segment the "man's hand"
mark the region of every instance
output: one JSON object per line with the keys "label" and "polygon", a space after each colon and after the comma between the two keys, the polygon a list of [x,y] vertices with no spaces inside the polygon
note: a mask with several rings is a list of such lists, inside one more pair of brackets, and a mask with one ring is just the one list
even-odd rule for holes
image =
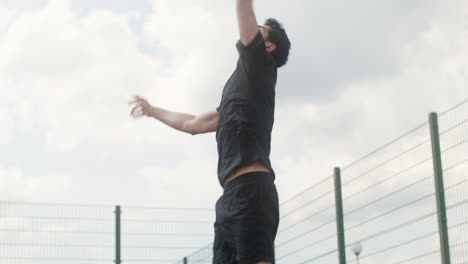
{"label": "man's hand", "polygon": [[139,96],[134,96],[133,98],[128,104],[133,107],[133,108],[130,113],[131,116],[136,119],[140,118],[144,116],[149,116],[150,111],[152,107],[148,102],[147,100]]}

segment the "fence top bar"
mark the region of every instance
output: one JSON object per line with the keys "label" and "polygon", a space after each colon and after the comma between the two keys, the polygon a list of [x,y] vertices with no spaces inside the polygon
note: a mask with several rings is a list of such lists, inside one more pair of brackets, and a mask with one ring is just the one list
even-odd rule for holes
{"label": "fence top bar", "polygon": [[194,208],[174,207],[164,207],[140,206],[121,206],[122,208],[129,209],[138,209],[157,210],[184,210],[203,211],[214,211],[214,209],[212,208]]}
{"label": "fence top bar", "polygon": [[42,202],[16,201],[4,201],[0,200],[0,204],[18,205],[22,205],[27,206],[27,205],[36,206],[53,206],[76,207],[100,208],[104,207],[109,208],[114,208],[118,206],[122,209],[143,209],[166,210],[186,210],[207,211],[214,211],[214,209],[206,208],[194,208],[172,207],[156,207],[146,206],[148,207],[142,206],[133,206],[101,204],[91,204],[69,203],[64,203]]}
{"label": "fence top bar", "polygon": [[468,98],[465,99],[459,103],[452,107],[451,107],[448,109],[444,111],[439,114],[439,117],[441,117],[456,109],[461,106],[467,103],[468,103]]}

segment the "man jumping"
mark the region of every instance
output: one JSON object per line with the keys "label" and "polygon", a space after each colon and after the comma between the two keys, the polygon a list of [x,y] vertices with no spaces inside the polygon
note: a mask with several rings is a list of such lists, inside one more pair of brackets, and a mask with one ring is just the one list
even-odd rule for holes
{"label": "man jumping", "polygon": [[129,103],[134,106],[130,114],[135,117],[145,116],[152,117],[177,130],[194,135],[215,131],[219,158],[218,163],[218,178],[223,190],[223,194],[216,203],[215,236],[213,250],[213,264],[261,264],[274,263],[274,243],[279,222],[279,213],[278,196],[274,182],[275,176],[270,160],[270,150],[271,134],[274,121],[275,89],[277,78],[277,69],[287,63],[291,43],[282,25],[276,19],[268,19],[263,26],[258,26],[253,7],[253,0],[236,0],[237,16],[240,38],[236,46],[239,53],[236,69],[224,87],[219,107],[198,116],[168,111],[151,105],[143,98],[137,96]]}

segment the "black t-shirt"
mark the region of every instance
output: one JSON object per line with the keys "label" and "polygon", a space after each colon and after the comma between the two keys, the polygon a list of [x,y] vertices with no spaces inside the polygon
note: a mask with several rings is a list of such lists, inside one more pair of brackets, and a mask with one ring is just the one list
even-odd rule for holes
{"label": "black t-shirt", "polygon": [[238,167],[249,165],[258,160],[273,172],[269,158],[272,127],[274,122],[275,90],[277,78],[277,68],[271,54],[266,51],[265,42],[259,31],[254,40],[246,47],[239,41],[236,46],[239,53],[239,57],[236,69],[224,87],[220,105],[217,109],[219,118],[216,136],[219,157],[218,164],[218,177],[222,187],[229,172]]}

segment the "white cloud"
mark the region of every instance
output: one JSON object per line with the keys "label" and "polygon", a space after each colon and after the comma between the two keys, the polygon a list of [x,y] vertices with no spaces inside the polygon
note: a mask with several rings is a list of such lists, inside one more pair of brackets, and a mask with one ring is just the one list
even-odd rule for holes
{"label": "white cloud", "polygon": [[[234,13],[226,13],[224,5],[216,4],[216,1],[193,1],[189,4],[181,5],[178,1],[160,0],[155,0],[154,5],[155,12],[149,17],[147,22],[144,26],[144,35],[147,40],[158,44],[164,56],[157,58],[165,63],[155,89],[150,93],[160,100],[156,103],[185,111],[195,110],[200,111],[205,111],[213,109],[218,106],[223,86],[234,68],[237,54],[235,47],[237,36],[234,17]],[[225,19],[231,15],[232,19]],[[168,89],[171,93],[165,93]]]}
{"label": "white cloud", "polygon": [[[295,175],[310,175],[308,179],[306,176],[294,176],[301,178],[303,182],[317,182],[330,174],[334,166],[344,166],[427,120],[427,114],[432,111],[441,111],[468,97],[468,74],[468,29],[463,21],[466,13],[466,3],[459,2],[446,8],[448,16],[437,16],[425,30],[416,32],[409,38],[403,38],[404,34],[395,33],[394,45],[396,49],[394,52],[399,71],[387,76],[352,82],[340,87],[340,92],[333,101],[317,104],[290,102],[277,106],[276,125],[274,132],[274,155],[283,174],[293,170]],[[279,90],[279,101],[283,91]],[[299,166],[302,171],[296,171]],[[416,157],[422,157],[419,153]]]}
{"label": "white cloud", "polygon": [[196,202],[201,205],[197,207],[208,208],[213,208],[217,198],[221,195],[221,189],[216,177],[213,160],[192,157],[192,158],[178,162],[175,167],[149,166],[140,170],[139,173],[143,180],[147,182],[147,190],[152,193],[151,200],[156,201],[164,206],[177,207],[187,207],[187,204]]}
{"label": "white cloud", "polygon": [[130,29],[124,16],[118,16],[106,11],[100,10],[91,12],[89,16],[81,18],[73,14],[65,1],[52,1],[45,8],[32,12],[26,12],[12,22],[8,33],[0,44],[0,87],[6,87],[2,101],[8,103],[13,113],[17,113],[22,127],[40,126],[45,128],[48,141],[53,148],[70,150],[86,141],[93,140],[137,140],[140,136],[131,125],[126,104],[132,93],[142,93],[152,88],[158,67],[154,61],[140,53],[136,45],[136,36]]}
{"label": "white cloud", "polygon": [[72,176],[57,173],[44,176],[34,175],[27,175],[19,168],[8,166],[4,166],[0,165],[0,199],[7,200],[20,200],[43,199],[50,196],[66,194],[68,190],[72,187]]}
{"label": "white cloud", "polygon": [[[192,207],[196,204],[197,208],[213,208],[216,201],[222,193],[222,189],[219,183],[216,172],[217,160],[214,140],[208,135],[195,138],[191,138],[192,143],[185,146],[174,159],[175,162],[171,165],[157,162],[149,164],[139,169],[135,174],[139,176],[137,179],[143,182],[145,186],[145,190],[148,194],[147,200],[156,201],[158,205],[173,207]],[[211,142],[212,146],[207,147]]]}
{"label": "white cloud", "polygon": [[13,19],[17,14],[17,12],[15,9],[9,8],[4,7],[0,6],[0,41],[1,41],[5,33],[8,29],[10,24]]}
{"label": "white cloud", "polygon": [[[227,44],[225,38],[218,38],[218,33],[225,29],[218,22],[220,15],[201,7],[193,7],[188,5],[186,9],[175,8],[171,12],[169,7],[165,9],[167,15],[153,15],[144,26],[145,32],[143,37],[150,41],[161,42],[161,49],[155,58],[141,53],[138,47],[138,36],[130,29],[127,15],[119,15],[105,10],[93,9],[87,16],[81,17],[73,13],[67,1],[50,1],[43,9],[24,12],[10,23],[9,30],[0,44],[0,87],[9,87],[0,101],[9,104],[22,130],[31,131],[32,127],[41,127],[48,143],[53,149],[71,151],[80,145],[95,141],[145,143],[180,142],[180,135],[161,128],[154,122],[134,122],[128,118],[126,103],[132,94],[140,94],[147,97],[152,104],[180,111],[199,112],[210,110],[217,106],[223,83],[227,78],[235,61],[234,39]],[[190,26],[182,22],[181,17],[170,15],[174,13],[180,14],[192,22]],[[232,46],[232,53],[224,52],[226,46]],[[171,6],[170,1],[160,1],[167,6]],[[150,132],[155,126],[159,133]],[[213,31],[206,31],[207,25]],[[224,62],[232,60],[232,65]]]}
{"label": "white cloud", "polygon": [[15,132],[14,127],[14,123],[13,121],[12,114],[8,109],[4,109],[0,108],[0,145],[2,145],[10,143],[13,141]]}

